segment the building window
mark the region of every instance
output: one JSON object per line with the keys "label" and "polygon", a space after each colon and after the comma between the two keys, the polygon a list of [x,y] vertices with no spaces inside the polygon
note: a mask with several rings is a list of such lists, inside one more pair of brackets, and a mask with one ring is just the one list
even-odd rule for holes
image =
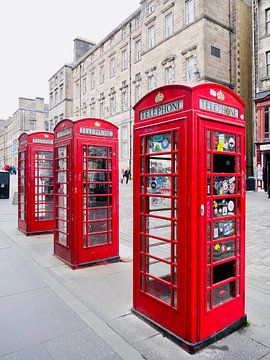
{"label": "building window", "polygon": [[60,81],[63,81],[64,77],[63,72],[62,70],[60,73]]}
{"label": "building window", "polygon": [[265,106],[267,107],[264,107],[264,139],[270,139],[270,108],[269,106]]}
{"label": "building window", "polygon": [[267,9],[266,9],[265,13],[266,29],[266,34],[270,34],[270,8],[269,8]]}
{"label": "building window", "polygon": [[53,106],[53,93],[50,94],[50,98],[49,103],[51,109]]}
{"label": "building window", "polygon": [[87,87],[86,78],[85,76],[82,81],[83,83],[83,95],[85,95],[87,91]]}
{"label": "building window", "polygon": [[154,47],[155,45],[155,30],[154,26],[152,26],[148,28],[148,48],[150,49]]}
{"label": "building window", "polygon": [[79,82],[78,80],[75,84],[75,94],[76,98],[78,98],[80,94],[79,83]]}
{"label": "building window", "polygon": [[186,78],[187,82],[191,82],[195,80],[195,58],[192,56],[186,59]]}
{"label": "building window", "polygon": [[94,98],[91,98],[90,109],[90,115],[91,117],[95,117],[95,103]]}
{"label": "building window", "polygon": [[36,121],[34,120],[30,120],[29,123],[29,130],[32,131],[36,130]]}
{"label": "building window", "polygon": [[128,36],[130,31],[129,30],[129,26],[130,28],[129,24],[130,23],[126,24],[122,29],[122,39],[126,38]]}
{"label": "building window", "polygon": [[104,116],[105,110],[104,112],[105,108],[105,105],[104,100],[103,98],[100,102],[100,118],[103,118]]}
{"label": "building window", "polygon": [[122,70],[124,70],[128,68],[128,54],[127,49],[123,51],[122,54]]}
{"label": "building window", "polygon": [[165,16],[165,37],[167,38],[173,35],[173,14],[171,13]]}
{"label": "building window", "polygon": [[122,111],[124,111],[128,110],[128,93],[127,88],[123,90],[122,93]]}
{"label": "building window", "polygon": [[148,90],[150,91],[154,89],[155,87],[155,77],[153,74],[149,76],[148,79]]}
{"label": "building window", "polygon": [[148,14],[152,14],[155,10],[155,0],[151,0],[148,4]]}
{"label": "building window", "polygon": [[141,97],[141,85],[139,84],[138,83],[135,87],[135,103],[139,101]]}
{"label": "building window", "polygon": [[115,58],[111,58],[110,63],[110,76],[111,78],[115,76],[116,72],[115,62]]}
{"label": "building window", "polygon": [[46,120],[44,122],[44,129],[45,131],[49,131],[49,122],[50,121]]}
{"label": "building window", "polygon": [[59,95],[60,99],[60,101],[62,101],[64,97],[63,86],[62,84],[60,87]]}
{"label": "building window", "polygon": [[187,25],[193,22],[195,18],[195,5],[194,0],[186,0],[185,6],[186,16],[186,25]]}
{"label": "building window", "polygon": [[64,114],[63,113],[59,115],[59,121],[63,119],[64,118]]}
{"label": "building window", "polygon": [[101,66],[100,67],[100,84],[103,84],[105,80],[105,72],[104,65],[103,65]]}
{"label": "building window", "polygon": [[114,47],[115,43],[115,39],[114,34],[110,39],[110,46],[111,48]]}
{"label": "building window", "polygon": [[58,90],[56,90],[55,93],[55,104],[59,103],[58,102]]}
{"label": "building window", "polygon": [[212,55],[216,57],[220,58],[221,54],[220,56],[221,53],[219,48],[212,46],[211,47],[211,55]]}
{"label": "building window", "polygon": [[270,51],[266,52],[266,66],[267,76],[270,76]]}
{"label": "building window", "polygon": [[141,60],[141,40],[137,40],[135,43],[135,61],[137,62]]}
{"label": "building window", "polygon": [[92,91],[95,87],[95,73],[93,70],[90,75],[90,88]]}
{"label": "building window", "polygon": [[165,69],[165,83],[168,84],[174,83],[175,79],[174,78],[174,70],[173,66],[170,66]]}
{"label": "building window", "polygon": [[100,46],[100,56],[103,56],[104,54],[104,44]]}
{"label": "building window", "polygon": [[122,125],[121,137],[122,149],[121,154],[122,152],[122,158],[127,158],[128,156],[128,129],[127,125],[123,126]]}
{"label": "building window", "polygon": [[141,16],[140,15],[136,17],[135,20],[135,28],[138,29],[141,25]]}
{"label": "building window", "polygon": [[115,115],[116,113],[116,96],[114,93],[110,98],[110,112],[111,116]]}

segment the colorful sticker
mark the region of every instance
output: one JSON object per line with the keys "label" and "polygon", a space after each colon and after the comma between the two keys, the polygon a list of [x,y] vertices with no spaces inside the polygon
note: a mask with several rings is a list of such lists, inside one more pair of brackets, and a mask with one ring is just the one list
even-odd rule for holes
{"label": "colorful sticker", "polygon": [[221,247],[219,246],[221,245],[217,244],[214,246],[214,250],[218,252],[219,252]]}
{"label": "colorful sticker", "polygon": [[170,143],[170,142],[168,138],[164,138],[161,143],[163,149],[167,149],[169,147]]}

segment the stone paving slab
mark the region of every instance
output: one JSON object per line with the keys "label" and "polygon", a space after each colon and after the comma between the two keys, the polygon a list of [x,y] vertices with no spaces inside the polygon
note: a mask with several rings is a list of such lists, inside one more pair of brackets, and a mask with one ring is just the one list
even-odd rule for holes
{"label": "stone paving slab", "polygon": [[74,312],[59,299],[51,289],[45,288],[0,298],[0,319],[1,329],[5,329],[0,334],[0,355],[4,355],[16,350],[18,350],[44,342],[77,330],[85,329],[86,325]]}
{"label": "stone paving slab", "polygon": [[5,356],[0,356],[0,360],[52,360],[52,359],[51,355],[47,352],[42,344],[41,345],[33,346],[19,351],[13,352],[12,353]]}

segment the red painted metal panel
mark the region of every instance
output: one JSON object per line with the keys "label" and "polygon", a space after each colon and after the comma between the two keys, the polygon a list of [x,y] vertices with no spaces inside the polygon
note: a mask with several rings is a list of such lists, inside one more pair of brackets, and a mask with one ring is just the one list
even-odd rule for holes
{"label": "red painted metal panel", "polygon": [[18,140],[19,144],[18,151],[18,228],[27,235],[40,233],[53,232],[53,134],[48,132],[33,132],[31,133],[22,133]]}
{"label": "red painted metal panel", "polygon": [[[182,340],[188,346],[197,346],[221,331],[244,318],[244,283],[245,205],[245,137],[244,102],[229,89],[217,84],[208,83],[191,86],[185,85],[169,85],[154,90],[141,99],[135,106],[134,141],[134,274],[133,305],[136,312]],[[163,230],[170,229],[165,237]],[[159,170],[159,164],[167,169]],[[150,204],[155,198],[155,207]]]}
{"label": "red painted metal panel", "polygon": [[55,254],[73,268],[102,261],[114,261],[119,259],[119,220],[118,201],[119,197],[118,158],[118,128],[105,120],[88,118],[76,121],[64,120],[58,123],[55,129],[55,155],[54,178],[56,186],[54,250]]}

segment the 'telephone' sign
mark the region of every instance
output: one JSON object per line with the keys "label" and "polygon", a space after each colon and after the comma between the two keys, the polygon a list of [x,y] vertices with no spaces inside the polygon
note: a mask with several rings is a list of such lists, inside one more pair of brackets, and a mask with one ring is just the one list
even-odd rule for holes
{"label": "'telephone' sign", "polygon": [[232,117],[234,117],[238,118],[239,114],[239,112],[237,108],[232,107],[222,104],[211,101],[204,99],[201,98],[200,101],[200,109],[218,113]]}
{"label": "'telephone' sign", "polygon": [[183,108],[183,100],[178,100],[169,103],[154,107],[140,112],[140,120],[144,120],[149,118],[157,116],[162,115],[173,112],[178,110],[182,110]]}

